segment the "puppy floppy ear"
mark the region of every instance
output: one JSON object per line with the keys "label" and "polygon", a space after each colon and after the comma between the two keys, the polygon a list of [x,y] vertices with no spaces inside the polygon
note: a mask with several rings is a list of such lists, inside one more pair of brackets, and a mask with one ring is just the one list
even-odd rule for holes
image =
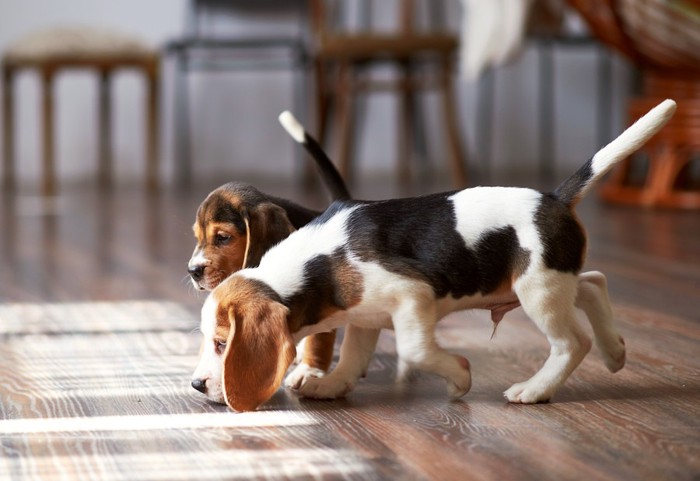
{"label": "puppy floppy ear", "polygon": [[266,202],[258,205],[244,213],[244,221],[246,224],[248,242],[246,249],[246,258],[243,267],[254,267],[258,265],[264,253],[274,245],[287,237],[295,229],[288,217],[286,211],[281,207],[270,202]]}
{"label": "puppy floppy ear", "polygon": [[280,386],[288,368],[296,356],[296,348],[287,325],[288,308],[279,303],[273,301],[265,303],[253,303],[235,308],[230,308],[228,313],[231,326],[224,355],[223,370],[223,384],[225,399],[228,406],[237,411],[251,411],[270,398]]}

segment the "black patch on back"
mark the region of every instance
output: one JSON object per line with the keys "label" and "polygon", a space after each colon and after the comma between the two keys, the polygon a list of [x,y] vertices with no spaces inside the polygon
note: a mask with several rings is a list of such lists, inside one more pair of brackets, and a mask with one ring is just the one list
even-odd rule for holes
{"label": "black patch on back", "polygon": [[353,205],[360,204],[369,204],[368,202],[362,201],[356,201],[338,200],[330,204],[326,210],[317,217],[310,222],[309,225],[324,224],[329,220],[337,213]]}
{"label": "black patch on back", "polygon": [[448,198],[454,193],[448,192],[421,197],[366,203],[350,215],[348,224],[351,250],[362,260],[378,263],[390,272],[423,280],[431,285],[437,297],[444,297],[450,294],[455,298],[478,293],[487,294],[496,290],[501,283],[507,280],[513,271],[527,261],[529,253],[519,246],[515,228],[509,226],[485,232],[476,245],[467,247],[463,238],[456,230],[456,217],[453,204]]}
{"label": "black patch on back", "polygon": [[570,209],[553,194],[543,196],[535,215],[535,221],[540,239],[544,247],[544,259],[546,267],[562,272],[579,273],[583,264],[586,241],[583,229]]}
{"label": "black patch on back", "polygon": [[283,301],[289,307],[291,311],[299,315],[302,326],[315,324],[323,318],[323,311],[333,307],[344,311],[349,307],[342,294],[343,288],[339,284],[339,279],[335,276],[337,265],[344,260],[346,254],[344,248],[339,248],[331,255],[317,255],[304,264],[303,285],[296,293]]}
{"label": "black patch on back", "polygon": [[479,291],[485,294],[495,291],[515,270],[519,272],[526,268],[529,258],[529,252],[520,247],[515,229],[512,225],[485,232],[474,247],[476,254],[478,269],[481,276],[481,285]]}

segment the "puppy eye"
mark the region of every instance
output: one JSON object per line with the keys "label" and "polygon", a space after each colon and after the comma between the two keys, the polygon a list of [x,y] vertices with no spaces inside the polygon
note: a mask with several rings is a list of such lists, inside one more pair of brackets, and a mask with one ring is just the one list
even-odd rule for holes
{"label": "puppy eye", "polygon": [[215,235],[215,243],[218,245],[223,245],[229,242],[231,238],[232,237],[228,234],[224,232],[220,232]]}
{"label": "puppy eye", "polygon": [[223,354],[225,350],[226,346],[226,341],[216,340],[214,342],[215,347],[215,351],[219,354]]}

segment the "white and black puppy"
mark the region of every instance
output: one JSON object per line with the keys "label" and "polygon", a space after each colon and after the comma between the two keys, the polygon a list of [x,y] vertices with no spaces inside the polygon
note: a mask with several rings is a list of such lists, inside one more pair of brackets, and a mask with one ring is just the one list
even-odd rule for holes
{"label": "white and black puppy", "polygon": [[[239,411],[255,409],[277,390],[295,354],[295,343],[307,335],[347,326],[337,367],[324,378],[306,380],[298,389],[305,397],[332,398],[346,394],[367,369],[381,328],[394,328],[401,375],[413,367],[445,377],[450,397],[460,397],[470,389],[471,380],[468,360],[444,351],[434,339],[435,323],[452,311],[467,309],[490,309],[495,322],[519,304],[546,336],[552,349],[544,365],[533,377],[506,390],[505,396],[510,402],[529,403],[548,401],[590,350],[591,342],[576,320],[575,307],[581,308],[588,317],[607,367],[613,372],[624,366],[625,345],[614,326],[604,275],[597,273],[580,274],[586,254],[586,235],[573,208],[604,174],[655,134],[673,114],[676,103],[667,99],[606,146],[551,194],[524,188],[480,187],[413,198],[370,202],[348,201],[334,203],[324,214],[268,251],[257,268],[245,269],[230,276],[211,293],[202,309],[201,330],[205,339],[204,350],[194,377],[207,385],[206,395]],[[292,121],[288,126],[294,138],[303,139],[303,129]]]}

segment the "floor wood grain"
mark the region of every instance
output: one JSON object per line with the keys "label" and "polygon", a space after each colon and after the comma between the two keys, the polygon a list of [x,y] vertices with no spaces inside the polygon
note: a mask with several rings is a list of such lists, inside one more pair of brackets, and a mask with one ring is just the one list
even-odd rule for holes
{"label": "floor wood grain", "polygon": [[[439,342],[471,359],[473,389],[459,402],[447,402],[442,380],[423,374],[402,390],[393,384],[396,367],[393,334],[384,332],[368,375],[344,401],[309,401],[281,389],[259,412],[238,414],[208,402],[188,386],[198,350],[198,310],[203,298],[188,286],[184,269],[192,248],[191,224],[197,205],[214,183],[187,190],[167,189],[154,197],[126,187],[103,193],[84,187],[69,188],[52,205],[25,195],[3,195],[0,216],[0,479],[131,480],[301,479],[398,480],[698,480],[700,474],[700,214],[604,206],[589,198],[578,208],[590,235],[587,268],[607,273],[617,321],[628,346],[628,364],[619,374],[608,374],[595,348],[551,403],[531,406],[508,405],[501,395],[507,387],[532,375],[547,355],[547,344],[539,332],[519,309],[506,316],[493,339],[489,315],[478,311],[452,314],[439,325]],[[321,208],[325,201],[321,194],[297,190],[293,185],[257,182],[264,190]],[[434,190],[432,186],[399,191],[382,181],[354,187],[361,198],[378,198]]]}

